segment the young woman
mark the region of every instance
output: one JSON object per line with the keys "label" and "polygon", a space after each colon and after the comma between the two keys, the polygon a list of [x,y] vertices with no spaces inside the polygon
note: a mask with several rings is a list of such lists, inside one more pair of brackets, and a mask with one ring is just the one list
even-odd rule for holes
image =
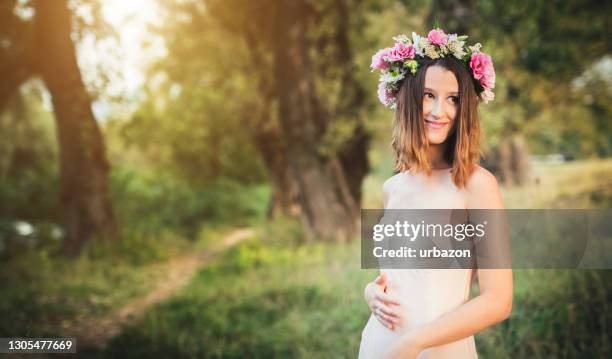
{"label": "young woman", "polygon": [[[434,209],[501,209],[503,205],[497,182],[493,175],[478,165],[480,153],[479,145],[480,129],[477,108],[479,100],[486,102],[492,100],[495,74],[490,57],[480,51],[480,44],[465,46],[466,37],[447,33],[435,28],[424,38],[413,33],[411,39],[404,35],[396,37],[394,47],[380,50],[373,58],[372,70],[381,70],[379,97],[383,104],[395,110],[393,145],[396,157],[396,174],[383,184],[385,209],[427,208]],[[460,359],[477,357],[473,335],[507,318],[512,308],[512,269],[481,269],[381,269],[381,274],[365,287],[365,297],[372,314],[362,334],[359,358]],[[472,275],[478,277],[480,294],[474,298],[468,299]]]}

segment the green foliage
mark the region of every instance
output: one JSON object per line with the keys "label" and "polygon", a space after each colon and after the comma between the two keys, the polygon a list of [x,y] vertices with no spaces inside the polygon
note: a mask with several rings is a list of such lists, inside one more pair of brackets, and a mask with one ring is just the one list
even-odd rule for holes
{"label": "green foliage", "polygon": [[207,226],[223,223],[227,225],[244,225],[265,219],[270,190],[267,185],[246,185],[229,180],[219,180],[212,184],[196,186],[174,176],[156,171],[138,171],[116,165],[111,177],[111,190],[117,218],[123,227],[147,233],[169,232],[176,231],[193,237],[203,224]]}
{"label": "green foliage", "polygon": [[[609,98],[612,93],[610,85],[609,66],[610,40],[605,31],[609,4],[597,1],[565,1],[561,3],[547,2],[534,3],[518,1],[478,1],[473,4],[463,26],[468,27],[471,37],[482,42],[493,56],[498,77],[495,102],[490,106],[483,106],[483,116],[490,144],[495,146],[500,138],[510,133],[521,132],[526,134],[531,148],[539,154],[559,152],[571,158],[583,158],[593,156],[608,156],[610,152],[610,134],[609,121],[610,113]],[[608,62],[606,71],[596,71],[604,62]],[[576,86],[576,80],[586,77],[582,86]],[[446,10],[451,11],[454,5],[449,2]]]}
{"label": "green foliage", "polygon": [[[253,127],[261,118],[261,91],[256,85],[262,71],[249,62],[249,48],[232,35],[223,32],[216,20],[203,6],[203,1],[183,3],[166,3],[160,4],[166,15],[163,25],[155,29],[156,35],[162,36],[169,55],[155,61],[149,69],[142,99],[135,114],[130,118],[108,124],[109,131],[123,150],[139,152],[137,165],[171,174],[177,178],[198,187],[228,181],[245,184],[262,183],[266,178],[263,164],[254,144]],[[113,157],[122,162],[131,160],[121,152],[114,152]],[[271,120],[273,115],[266,112],[264,120]]]}
{"label": "green foliage", "polygon": [[59,194],[58,148],[55,142],[56,137],[52,113],[45,107],[43,98],[45,94],[39,82],[33,80],[23,87],[14,95],[4,111],[0,113],[0,219],[53,220],[58,220]]}

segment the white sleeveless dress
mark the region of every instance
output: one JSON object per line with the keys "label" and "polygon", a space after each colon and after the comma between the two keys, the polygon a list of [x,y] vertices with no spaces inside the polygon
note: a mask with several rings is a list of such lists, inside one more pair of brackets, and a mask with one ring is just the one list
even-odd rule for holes
{"label": "white sleeveless dress", "polygon": [[[433,321],[441,316],[466,302],[469,298],[472,269],[381,269],[381,273],[386,273],[388,280],[387,292],[399,300],[402,321],[392,330],[381,324],[372,314],[362,333],[359,355],[359,359],[369,359],[380,358],[407,331]],[[448,184],[453,183],[449,172],[435,178],[444,183],[442,187],[433,182],[431,191],[423,191],[424,181],[405,172],[391,177],[383,186],[385,197],[385,209],[428,208],[426,203],[445,203],[445,207],[433,204],[430,208],[463,208],[462,191]],[[443,345],[426,349],[418,355],[417,359],[470,359],[477,358],[474,336],[472,336]],[[422,181],[416,187],[414,181]],[[414,191],[419,188],[419,192]]]}

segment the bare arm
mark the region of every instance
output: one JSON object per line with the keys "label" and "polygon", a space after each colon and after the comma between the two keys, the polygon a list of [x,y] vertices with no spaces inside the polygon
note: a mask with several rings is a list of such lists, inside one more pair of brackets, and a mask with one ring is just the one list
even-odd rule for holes
{"label": "bare arm", "polygon": [[[386,354],[385,358],[415,358],[419,352],[430,347],[442,345],[470,336],[495,324],[507,318],[511,313],[513,286],[511,269],[478,269],[478,275],[480,290],[480,294],[452,311],[431,322],[406,333],[390,351]],[[493,176],[484,169],[479,168],[470,180],[468,187],[468,208],[503,208],[503,205],[497,182]]]}

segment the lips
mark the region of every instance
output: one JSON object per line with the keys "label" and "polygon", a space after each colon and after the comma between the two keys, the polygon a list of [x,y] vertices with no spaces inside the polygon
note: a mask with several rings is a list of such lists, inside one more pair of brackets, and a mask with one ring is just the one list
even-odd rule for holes
{"label": "lips", "polygon": [[426,127],[434,129],[440,129],[444,127],[449,123],[445,122],[441,122],[431,121],[426,119],[425,121]]}

